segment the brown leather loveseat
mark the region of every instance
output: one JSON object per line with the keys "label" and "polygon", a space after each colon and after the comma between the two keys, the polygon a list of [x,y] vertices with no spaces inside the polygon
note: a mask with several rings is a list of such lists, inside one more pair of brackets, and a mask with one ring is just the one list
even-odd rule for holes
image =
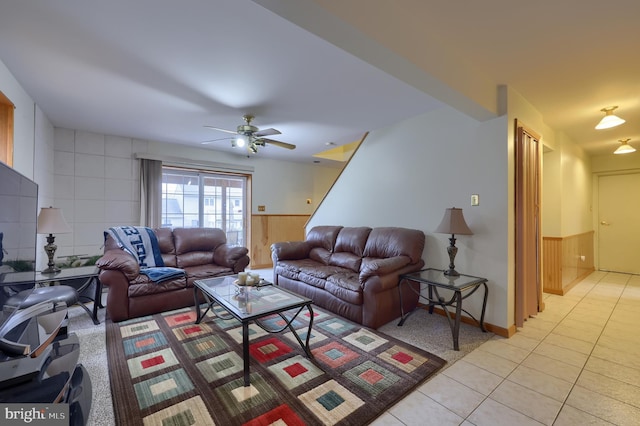
{"label": "brown leather loveseat", "polygon": [[[365,227],[318,226],[309,231],[304,241],[274,243],[271,247],[274,270],[274,283],[311,299],[317,305],[350,320],[372,328],[377,328],[401,316],[398,282],[399,275],[420,270],[424,265],[422,258],[426,238],[423,231],[396,227],[369,228]],[[418,302],[418,295],[408,289],[402,296],[405,312],[415,308]]]}
{"label": "brown leather loveseat", "polygon": [[185,275],[156,283],[146,275],[140,273],[140,267],[136,258],[121,248],[111,236],[106,237],[103,256],[95,263],[101,270],[99,277],[102,284],[109,288],[106,308],[110,319],[115,322],[151,314],[194,305],[193,281],[200,279],[234,274],[243,271],[249,263],[248,250],[244,247],[232,247],[226,244],[226,235],[220,228],[158,228],[152,230],[156,235],[164,266],[183,269]]}

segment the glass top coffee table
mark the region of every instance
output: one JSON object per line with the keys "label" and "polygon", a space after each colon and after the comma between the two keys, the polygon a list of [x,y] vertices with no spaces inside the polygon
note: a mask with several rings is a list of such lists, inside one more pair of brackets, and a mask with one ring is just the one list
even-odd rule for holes
{"label": "glass top coffee table", "polygon": [[[237,275],[222,277],[198,280],[194,281],[194,295],[197,318],[196,323],[200,323],[211,308],[217,304],[229,313],[231,317],[220,317],[224,319],[234,318],[242,323],[244,374],[244,385],[248,387],[250,383],[249,362],[249,325],[252,321],[268,333],[278,333],[289,329],[295,337],[308,358],[312,357],[309,344],[313,322],[312,300],[276,286],[262,280],[258,287],[236,286]],[[305,307],[308,311],[310,316],[307,335],[304,343],[292,325],[293,322]],[[268,327],[259,320],[272,315],[277,315],[284,319],[285,325],[278,329]],[[202,311],[198,292],[203,295],[208,306]]]}

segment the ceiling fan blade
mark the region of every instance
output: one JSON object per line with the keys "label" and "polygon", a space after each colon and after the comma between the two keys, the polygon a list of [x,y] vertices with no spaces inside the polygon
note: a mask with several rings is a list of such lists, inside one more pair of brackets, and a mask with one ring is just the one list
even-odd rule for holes
{"label": "ceiling fan blade", "polygon": [[277,130],[272,128],[270,128],[266,129],[260,130],[254,133],[254,136],[259,137],[274,135],[281,134],[281,132]]}
{"label": "ceiling fan blade", "polygon": [[296,145],[278,141],[263,138],[260,140],[264,143],[265,143],[273,145],[292,150],[296,148]]}
{"label": "ceiling fan blade", "polygon": [[229,140],[234,138],[232,137],[224,137],[226,138],[221,138],[210,140],[204,141],[200,143],[203,144],[205,144],[204,145],[213,143],[218,141],[225,140]]}
{"label": "ceiling fan blade", "polygon": [[220,128],[212,126],[206,125],[204,127],[219,131],[233,134],[237,134],[237,131],[234,131]]}

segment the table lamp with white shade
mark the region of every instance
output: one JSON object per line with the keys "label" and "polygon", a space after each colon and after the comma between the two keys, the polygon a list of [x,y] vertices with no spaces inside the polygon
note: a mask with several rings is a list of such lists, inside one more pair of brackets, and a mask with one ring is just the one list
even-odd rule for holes
{"label": "table lamp with white shade", "polygon": [[47,239],[47,245],[43,246],[48,257],[48,267],[41,273],[55,273],[61,270],[55,266],[54,256],[58,246],[54,244],[55,238],[54,234],[69,233],[72,231],[64,218],[61,209],[51,207],[47,208],[42,208],[38,216],[37,223],[37,234],[48,234]]}

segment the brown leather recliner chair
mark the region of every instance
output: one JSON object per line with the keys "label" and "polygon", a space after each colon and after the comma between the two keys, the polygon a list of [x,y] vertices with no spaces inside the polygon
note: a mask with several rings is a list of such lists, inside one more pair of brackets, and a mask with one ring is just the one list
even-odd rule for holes
{"label": "brown leather recliner chair", "polygon": [[157,283],[145,275],[140,273],[140,267],[134,256],[121,249],[109,235],[105,240],[104,255],[95,263],[101,270],[99,277],[101,284],[109,288],[106,307],[109,318],[115,322],[151,314],[194,305],[194,297],[193,284],[195,280],[235,274],[244,270],[249,263],[248,249],[244,247],[232,247],[226,244],[226,235],[220,228],[158,228],[154,230],[165,266],[183,269],[186,275]]}

